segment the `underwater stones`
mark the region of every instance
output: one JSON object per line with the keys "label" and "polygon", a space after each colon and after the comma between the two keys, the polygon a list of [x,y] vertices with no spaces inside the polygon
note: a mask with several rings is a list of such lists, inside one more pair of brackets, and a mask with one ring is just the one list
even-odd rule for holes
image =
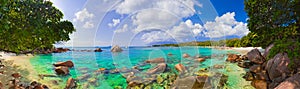
{"label": "underwater stones", "polygon": [[207,59],[203,58],[196,58],[195,61],[199,62],[203,62]]}
{"label": "underwater stones", "polygon": [[88,83],[93,85],[97,85],[97,79],[95,78],[90,78],[89,80],[88,78]]}
{"label": "underwater stones", "polygon": [[185,66],[184,65],[179,63],[180,64],[177,64],[175,65],[175,69],[179,72],[185,72],[187,70]]}
{"label": "underwater stones", "polygon": [[51,80],[50,82],[54,85],[59,85],[58,81],[56,80]]}
{"label": "underwater stones", "polygon": [[264,80],[253,80],[251,83],[251,85],[257,89],[267,89],[267,82]]}
{"label": "underwater stones", "polygon": [[191,56],[189,54],[185,53],[181,56],[184,58],[189,58]]}
{"label": "underwater stones", "polygon": [[177,79],[175,80],[174,84],[176,88],[177,89],[196,89],[203,88],[205,84],[208,80],[208,76],[188,76],[188,77]]}
{"label": "underwater stones", "polygon": [[228,56],[226,60],[227,61],[231,62],[235,62],[239,61],[240,57],[240,55],[234,54],[228,54]]}
{"label": "underwater stones", "polygon": [[111,48],[111,52],[122,52],[123,51],[122,48],[117,45],[116,45]]}
{"label": "underwater stones", "polygon": [[58,66],[60,67],[55,67],[55,70],[56,74],[61,75],[68,75],[69,74],[69,70],[68,67],[62,66]]}
{"label": "underwater stones", "polygon": [[156,58],[154,59],[144,61],[147,63],[164,63],[165,61],[165,59],[163,58]]}
{"label": "underwater stones", "polygon": [[97,48],[93,51],[96,52],[102,52],[103,50],[101,48]]}
{"label": "underwater stones", "polygon": [[153,68],[148,70],[147,73],[148,74],[153,74],[162,73],[166,70],[167,66],[167,64],[165,63],[160,63],[158,64],[157,65],[157,66]]}
{"label": "underwater stones", "polygon": [[74,67],[74,63],[70,60],[63,62],[58,62],[54,64],[52,64],[56,67],[61,66],[65,66],[70,68]]}
{"label": "underwater stones", "polygon": [[92,76],[89,74],[84,74],[80,76],[76,79],[81,80],[86,80]]}
{"label": "underwater stones", "polygon": [[77,85],[75,79],[74,79],[70,77],[70,79],[69,77],[66,83],[65,89],[76,89]]}
{"label": "underwater stones", "polygon": [[266,61],[264,57],[263,57],[258,49],[255,49],[251,50],[251,51],[247,53],[247,58],[252,62],[258,64],[262,64]]}
{"label": "underwater stones", "polygon": [[216,69],[222,69],[226,67],[224,65],[216,64],[212,67]]}

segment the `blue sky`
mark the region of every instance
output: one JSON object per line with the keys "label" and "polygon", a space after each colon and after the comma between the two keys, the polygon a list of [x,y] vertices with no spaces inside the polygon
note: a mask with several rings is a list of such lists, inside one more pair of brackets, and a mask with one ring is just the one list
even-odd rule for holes
{"label": "blue sky", "polygon": [[176,43],[194,41],[214,40],[230,38],[239,38],[249,33],[246,20],[248,18],[246,13],[244,10],[243,0],[232,1],[226,0],[186,0],[184,1],[180,0],[176,1],[172,0],[75,0],[51,0],[54,4],[54,6],[60,9],[64,14],[64,19],[72,21],[77,31],[73,34],[71,34],[71,41],[65,42],[64,46],[108,46],[112,45],[131,46],[136,46],[167,43]]}

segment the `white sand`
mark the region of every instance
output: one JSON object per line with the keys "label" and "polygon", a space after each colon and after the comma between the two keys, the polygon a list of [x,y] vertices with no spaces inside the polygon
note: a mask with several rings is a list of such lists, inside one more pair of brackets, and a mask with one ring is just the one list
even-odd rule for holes
{"label": "white sand", "polygon": [[265,50],[260,47],[233,47],[229,49],[227,50],[230,50],[235,51],[240,53],[241,55],[245,55],[250,51],[253,49],[255,49],[255,48],[261,51],[261,52]]}

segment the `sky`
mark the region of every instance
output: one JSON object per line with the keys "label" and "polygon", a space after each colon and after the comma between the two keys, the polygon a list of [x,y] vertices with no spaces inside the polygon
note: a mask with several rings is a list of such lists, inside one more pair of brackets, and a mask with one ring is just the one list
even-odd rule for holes
{"label": "sky", "polygon": [[96,46],[109,46],[113,45],[130,46],[141,46],[157,44],[174,43],[178,43],[194,41],[198,41],[215,40],[235,38],[240,38],[248,34],[249,32],[246,19],[248,18],[246,13],[244,10],[243,0],[230,1],[228,0],[75,0],[49,0],[54,3],[52,4],[64,13],[64,20],[68,20],[72,22],[76,29],[76,32],[70,34],[71,40],[58,45],[56,46],[73,46],[77,47]]}

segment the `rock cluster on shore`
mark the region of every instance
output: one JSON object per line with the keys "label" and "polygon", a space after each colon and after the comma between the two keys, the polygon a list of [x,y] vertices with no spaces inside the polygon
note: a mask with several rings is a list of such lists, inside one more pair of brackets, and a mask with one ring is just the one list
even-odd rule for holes
{"label": "rock cluster on shore", "polygon": [[0,89],[49,89],[49,87],[47,85],[39,83],[40,82],[34,81],[30,81],[30,80],[26,78],[28,71],[19,69],[18,67],[12,65],[12,61],[5,61],[2,59],[0,59],[0,66],[1,64],[0,71]]}
{"label": "rock cluster on shore", "polygon": [[249,52],[245,55],[243,55],[247,57],[242,59],[238,57],[240,55],[232,56],[228,56],[227,60],[233,62],[238,62],[238,66],[249,69],[243,78],[248,81],[252,81],[251,85],[257,89],[295,89],[300,87],[299,82],[300,84],[299,76],[300,78],[299,73],[291,71],[300,71],[296,69],[291,69],[287,66],[290,64],[290,60],[288,57],[287,53],[279,53],[269,60],[266,60],[267,55],[269,55],[270,48],[273,46],[271,44],[265,51],[263,55],[261,53],[258,49],[254,49]]}

